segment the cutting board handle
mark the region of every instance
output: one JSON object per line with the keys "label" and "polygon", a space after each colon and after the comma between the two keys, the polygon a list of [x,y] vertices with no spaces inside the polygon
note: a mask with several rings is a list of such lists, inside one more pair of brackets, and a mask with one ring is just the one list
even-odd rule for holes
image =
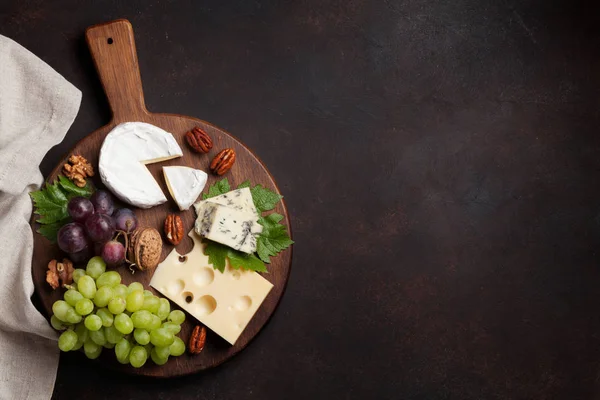
{"label": "cutting board handle", "polygon": [[113,122],[118,123],[128,121],[143,121],[148,114],[145,104],[132,25],[128,20],[120,19],[114,21],[89,27],[86,31],[86,40],[113,114]]}

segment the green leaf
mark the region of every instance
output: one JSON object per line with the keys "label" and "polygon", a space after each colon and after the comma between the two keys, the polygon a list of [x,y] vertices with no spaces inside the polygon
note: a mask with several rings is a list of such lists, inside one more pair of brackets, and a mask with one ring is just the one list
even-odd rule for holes
{"label": "green leaf", "polygon": [[53,183],[55,184],[46,184],[46,193],[49,199],[58,204],[61,204],[67,202],[67,198],[65,194],[63,193],[58,185],[59,184]]}
{"label": "green leaf", "polygon": [[40,215],[40,218],[36,221],[41,224],[51,224],[62,220],[68,218],[68,214],[66,204],[66,202],[63,208],[57,209],[50,209],[42,210],[36,210],[35,213]]}
{"label": "green leaf", "polygon": [[228,253],[228,257],[232,268],[237,269],[241,268],[258,272],[267,272],[265,264],[258,258],[253,254],[248,254],[230,249]]}
{"label": "green leaf", "polygon": [[66,192],[68,197],[81,196],[86,197],[90,197],[94,191],[93,187],[88,180],[85,187],[81,188],[77,186],[70,180],[64,176],[60,175],[59,178],[59,184],[61,188]]}
{"label": "green leaf", "polygon": [[270,263],[270,257],[275,256],[280,252],[287,248],[294,243],[290,238],[288,234],[285,226],[279,223],[283,218],[282,214],[272,213],[265,217],[259,219],[259,223],[263,226],[263,230],[257,240],[257,253],[260,259],[266,263]]}
{"label": "green leaf", "polygon": [[230,266],[235,269],[242,268],[259,272],[267,272],[266,267],[262,261],[253,255],[249,255],[231,248],[225,245],[205,239],[203,241],[206,245],[203,252],[208,256],[210,264],[211,262],[214,268],[224,273],[227,257],[229,260]]}
{"label": "green leaf", "polygon": [[259,219],[259,223],[264,226],[267,224],[270,225],[277,224],[284,218],[283,215],[276,213],[272,213],[268,215]]}
{"label": "green leaf", "polygon": [[259,213],[271,210],[276,206],[276,204],[284,197],[260,185],[255,185],[251,190],[252,197],[255,205]]}
{"label": "green leaf", "polygon": [[59,176],[58,181],[53,183],[47,182],[42,189],[30,193],[35,209],[34,213],[40,216],[37,222],[41,225],[37,232],[54,242],[59,229],[70,220],[67,209],[69,199],[79,195],[89,197],[93,192],[93,188],[92,184],[88,182],[84,188],[79,188],[64,176]]}
{"label": "green leaf", "polygon": [[204,253],[208,256],[209,262],[213,264],[213,267],[223,273],[225,269],[227,253],[228,253],[229,247],[219,243],[204,239],[203,241],[206,245],[204,249]]}
{"label": "green leaf", "polygon": [[29,194],[32,199],[36,208],[35,213],[41,216],[38,220],[39,223],[44,224],[48,224],[57,222],[68,217],[67,208],[67,199],[64,193],[60,189],[57,184],[46,184],[44,189]]}
{"label": "green leaf", "polygon": [[38,190],[40,191],[31,192],[30,195],[34,203],[34,205],[38,210],[43,209],[41,210],[50,209],[61,209],[63,205],[50,199],[45,190]]}
{"label": "green leaf", "polygon": [[62,220],[55,223],[49,224],[45,224],[41,225],[37,231],[39,233],[45,237],[53,243],[56,242],[56,239],[58,231],[68,220]]}
{"label": "green leaf", "polygon": [[223,180],[215,182],[214,184],[209,187],[209,189],[208,193],[203,194],[203,200],[205,200],[209,198],[218,196],[222,194],[226,193],[230,191],[230,186],[228,181],[226,177]]}
{"label": "green leaf", "polygon": [[249,180],[247,180],[238,185],[237,189],[239,189],[249,187],[251,186],[251,184]]}
{"label": "green leaf", "polygon": [[268,249],[262,242],[261,244],[260,237],[257,240],[257,254],[260,259],[264,262],[266,263],[270,263],[270,257],[272,253],[271,249]]}

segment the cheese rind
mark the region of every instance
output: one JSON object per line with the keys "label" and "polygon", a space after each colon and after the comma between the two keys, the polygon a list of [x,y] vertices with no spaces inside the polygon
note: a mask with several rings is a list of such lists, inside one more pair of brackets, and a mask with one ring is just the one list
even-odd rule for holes
{"label": "cheese rind", "polygon": [[169,191],[181,211],[187,210],[197,199],[205,186],[207,179],[207,174],[203,171],[183,166],[170,166],[162,168]]}
{"label": "cheese rind", "polygon": [[233,345],[237,340],[274,285],[254,271],[232,269],[228,260],[224,273],[215,270],[204,253],[204,246],[196,233],[192,230],[189,234],[195,244],[191,252],[185,255],[185,260],[181,262],[180,254],[174,249],[156,269],[149,284],[209,328]]}
{"label": "cheese rind", "polygon": [[228,246],[234,249],[250,254],[256,251],[257,243],[257,238],[264,228],[258,222],[258,218],[254,213],[242,211],[206,200],[197,210],[198,216],[195,225],[195,230],[199,235],[211,240]]}
{"label": "cheese rind", "polygon": [[196,212],[199,215],[198,209],[207,201],[229,207],[241,211],[253,213],[259,215],[253,201],[250,189],[246,187],[246,188],[237,189],[218,196],[212,197],[206,200],[200,201],[194,204]]}
{"label": "cheese rind", "polygon": [[144,165],[163,161],[182,156],[182,151],[172,134],[156,126],[141,122],[127,122],[118,125],[109,132],[102,145],[99,157],[99,170],[102,182],[119,198],[128,203],[141,208],[148,208],[168,201],[150,172]]}

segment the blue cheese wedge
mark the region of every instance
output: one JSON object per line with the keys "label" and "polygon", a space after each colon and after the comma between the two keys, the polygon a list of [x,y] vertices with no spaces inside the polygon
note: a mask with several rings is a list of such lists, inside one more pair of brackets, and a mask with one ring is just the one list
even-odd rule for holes
{"label": "blue cheese wedge", "polygon": [[195,226],[195,230],[199,235],[211,240],[225,245],[237,250],[250,254],[256,251],[257,239],[263,228],[258,222],[258,217],[255,213],[241,210],[213,202],[211,199],[201,202],[203,203],[197,210],[198,215]]}
{"label": "blue cheese wedge", "polygon": [[251,213],[258,215],[258,213],[254,205],[250,189],[246,187],[246,188],[237,189],[218,196],[212,197],[208,200],[200,201],[194,204],[197,215],[200,215],[198,211],[201,206],[207,201],[229,207],[239,211]]}

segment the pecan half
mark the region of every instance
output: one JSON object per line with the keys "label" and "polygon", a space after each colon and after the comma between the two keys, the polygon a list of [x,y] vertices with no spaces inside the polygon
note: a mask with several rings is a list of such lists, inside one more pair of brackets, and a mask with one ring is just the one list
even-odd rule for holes
{"label": "pecan half", "polygon": [[234,163],[236,158],[236,155],[234,150],[230,148],[226,148],[218,153],[214,158],[210,165],[210,170],[214,173],[218,175],[222,175],[229,171]]}
{"label": "pecan half", "polygon": [[205,345],[206,339],[206,327],[197,325],[194,329],[190,337],[189,346],[189,352],[192,354],[199,354],[203,349]]}
{"label": "pecan half", "polygon": [[184,233],[183,224],[180,216],[173,214],[169,214],[166,218],[164,224],[164,229],[166,237],[169,242],[174,245],[178,245],[181,241],[183,237]]}
{"label": "pecan half", "polygon": [[60,286],[70,285],[73,281],[73,271],[74,273],[73,263],[69,259],[65,258],[61,263],[56,260],[51,260],[48,265],[48,270],[46,274],[46,280],[49,285],[54,289],[56,289]]}
{"label": "pecan half", "polygon": [[199,127],[195,127],[184,135],[188,144],[195,152],[200,153],[208,153],[213,146],[212,140],[205,131]]}

